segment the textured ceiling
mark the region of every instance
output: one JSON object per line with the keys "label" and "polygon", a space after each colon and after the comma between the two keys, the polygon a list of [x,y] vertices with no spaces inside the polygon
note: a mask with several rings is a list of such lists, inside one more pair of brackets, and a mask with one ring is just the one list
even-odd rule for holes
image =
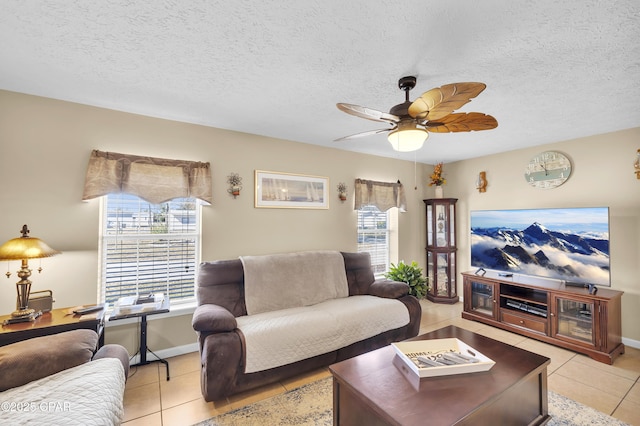
{"label": "textured ceiling", "polygon": [[481,132],[432,135],[415,157],[421,162],[451,161],[640,126],[640,4],[639,0],[605,1],[599,0],[545,1],[461,0],[457,1],[319,0],[246,0],[224,1],[198,0],[106,0],[89,2],[85,0],[1,0],[0,5],[0,89],[26,93],[158,117],[413,161],[414,153],[394,153],[383,134],[336,143],[333,139],[386,125],[348,115],[336,109],[336,102],[352,103],[384,111],[405,100],[397,85],[398,78],[408,74],[419,78],[411,99],[432,88],[459,81],[485,82],[488,88],[459,112],[479,111],[495,116],[499,123],[498,129]]}

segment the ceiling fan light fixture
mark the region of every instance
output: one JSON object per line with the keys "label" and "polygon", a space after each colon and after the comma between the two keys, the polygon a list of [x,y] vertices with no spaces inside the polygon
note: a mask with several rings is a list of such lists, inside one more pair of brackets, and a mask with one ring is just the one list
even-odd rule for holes
{"label": "ceiling fan light fixture", "polygon": [[395,151],[404,152],[410,152],[418,150],[422,147],[429,135],[427,131],[418,127],[414,124],[407,124],[399,123],[398,128],[388,133],[388,140]]}

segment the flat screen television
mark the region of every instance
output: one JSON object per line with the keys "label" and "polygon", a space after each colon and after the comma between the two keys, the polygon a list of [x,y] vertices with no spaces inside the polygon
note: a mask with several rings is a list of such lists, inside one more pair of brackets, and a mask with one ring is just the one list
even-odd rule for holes
{"label": "flat screen television", "polygon": [[571,283],[610,286],[609,225],[609,207],[596,208],[564,208],[509,210],[485,210],[471,211],[470,217],[471,239],[471,267],[495,270],[500,272],[529,275],[565,281]]}

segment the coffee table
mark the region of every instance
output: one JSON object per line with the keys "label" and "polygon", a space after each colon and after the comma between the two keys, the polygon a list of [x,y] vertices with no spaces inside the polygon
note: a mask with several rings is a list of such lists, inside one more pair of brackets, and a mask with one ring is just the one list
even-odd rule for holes
{"label": "coffee table", "polygon": [[389,346],[331,365],[330,370],[333,375],[333,393],[334,425],[494,425],[501,424],[524,425],[542,425],[549,421],[547,398],[547,367],[551,361],[547,358],[454,326],[444,328],[415,337],[409,340],[457,338],[495,361],[493,368],[485,372],[434,377],[420,379],[417,388],[394,363],[395,351]]}

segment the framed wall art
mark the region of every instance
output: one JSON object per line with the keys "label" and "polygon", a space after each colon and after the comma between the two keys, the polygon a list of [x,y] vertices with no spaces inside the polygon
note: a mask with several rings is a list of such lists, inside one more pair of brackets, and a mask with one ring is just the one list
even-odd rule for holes
{"label": "framed wall art", "polygon": [[256,170],[255,173],[255,208],[294,208],[317,209],[329,209],[329,179],[326,177],[277,172]]}

